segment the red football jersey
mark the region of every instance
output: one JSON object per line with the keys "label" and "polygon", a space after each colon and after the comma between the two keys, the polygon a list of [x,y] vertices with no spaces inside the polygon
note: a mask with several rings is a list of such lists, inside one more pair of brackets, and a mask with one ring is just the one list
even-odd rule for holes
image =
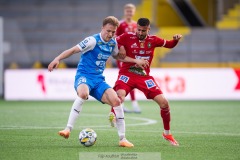
{"label": "red football jersey", "polygon": [[[120,36],[118,36],[116,40],[117,40],[119,47],[123,45],[126,51],[126,55],[132,58],[138,59],[140,58],[144,58],[148,60],[149,61],[149,65],[151,65],[152,59],[153,59],[154,51],[155,47],[160,47],[171,48],[175,47],[178,42],[177,40],[166,40],[158,37],[154,35],[148,35],[145,39],[141,41],[137,36],[136,33],[132,33],[128,32],[129,33],[125,33]],[[138,67],[136,67],[134,63],[123,63],[121,68],[120,69],[119,73],[121,74],[126,73],[133,73],[137,75],[149,75],[150,70],[150,66],[146,68],[144,70]]]}
{"label": "red football jersey", "polygon": [[122,20],[121,19],[120,24],[116,31],[116,36],[119,36],[124,33],[131,32],[136,32],[137,27],[137,23],[134,21],[130,22],[132,23],[128,23],[124,20]]}

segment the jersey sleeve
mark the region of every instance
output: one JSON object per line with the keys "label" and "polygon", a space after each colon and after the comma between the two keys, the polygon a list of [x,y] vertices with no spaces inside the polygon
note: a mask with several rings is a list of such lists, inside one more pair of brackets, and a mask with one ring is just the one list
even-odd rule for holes
{"label": "jersey sleeve", "polygon": [[80,50],[81,53],[86,53],[88,51],[92,50],[96,45],[96,39],[93,37],[91,36],[86,38],[78,44],[77,45],[77,46]]}
{"label": "jersey sleeve", "polygon": [[176,46],[178,42],[177,40],[166,40],[158,37],[154,37],[157,39],[155,39],[156,43],[156,46],[159,47],[172,48]]}
{"label": "jersey sleeve", "polygon": [[158,37],[157,36],[155,37],[156,47],[164,47],[166,43],[166,40]]}
{"label": "jersey sleeve", "polygon": [[120,36],[122,33],[122,29],[121,24],[117,29],[115,34],[116,36]]}
{"label": "jersey sleeve", "polygon": [[125,38],[127,34],[128,33],[125,33],[121,35],[116,38],[117,44],[118,42],[118,47],[123,46],[124,46],[125,42]]}

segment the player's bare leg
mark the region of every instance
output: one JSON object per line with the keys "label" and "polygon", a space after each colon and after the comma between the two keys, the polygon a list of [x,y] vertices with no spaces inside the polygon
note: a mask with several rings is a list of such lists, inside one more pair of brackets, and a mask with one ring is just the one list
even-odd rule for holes
{"label": "player's bare leg", "polygon": [[157,95],[154,99],[154,101],[156,101],[160,107],[161,113],[160,112],[163,121],[164,131],[162,135],[165,140],[169,141],[171,145],[175,146],[179,146],[179,144],[174,138],[170,131],[170,108],[168,102],[165,97],[161,94],[159,95]]}
{"label": "player's bare leg", "polygon": [[133,147],[134,145],[126,139],[125,134],[125,124],[124,113],[123,109],[121,105],[121,102],[116,93],[112,88],[108,88],[104,93],[102,97],[102,102],[109,104],[111,106],[113,106],[113,108],[116,118],[116,126],[118,131],[119,139],[119,146],[124,147]]}
{"label": "player's bare leg", "polygon": [[82,84],[78,86],[78,96],[74,102],[71,109],[68,120],[67,125],[65,129],[58,132],[59,135],[67,139],[69,138],[71,130],[73,129],[74,124],[76,120],[79,116],[80,113],[82,109],[82,106],[85,101],[85,98],[86,100],[89,94],[88,91],[89,91],[88,86],[86,84]]}

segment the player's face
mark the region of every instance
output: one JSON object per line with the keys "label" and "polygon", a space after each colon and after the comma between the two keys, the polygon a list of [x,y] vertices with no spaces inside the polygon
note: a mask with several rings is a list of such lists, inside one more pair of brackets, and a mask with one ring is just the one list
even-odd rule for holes
{"label": "player's face", "polygon": [[124,16],[128,19],[132,19],[133,15],[134,17],[135,11],[135,10],[131,8],[126,8],[124,11]]}
{"label": "player's face", "polygon": [[111,40],[111,39],[115,34],[117,27],[110,24],[106,24],[106,25],[102,27],[101,35],[103,39],[103,40],[107,42]]}
{"label": "player's face", "polygon": [[137,33],[136,31],[137,36],[140,40],[144,40],[148,34],[150,29],[150,27],[148,26],[142,26],[138,25],[137,28]]}

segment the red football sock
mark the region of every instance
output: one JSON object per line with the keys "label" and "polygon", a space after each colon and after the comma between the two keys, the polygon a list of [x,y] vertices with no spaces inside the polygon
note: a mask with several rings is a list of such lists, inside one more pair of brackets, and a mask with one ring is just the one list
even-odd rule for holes
{"label": "red football sock", "polygon": [[112,106],[111,108],[111,112],[112,112],[116,115],[114,110]]}
{"label": "red football sock", "polygon": [[165,130],[170,130],[170,109],[168,106],[167,108],[163,108],[163,110],[161,107],[161,116],[163,121],[163,125]]}
{"label": "red football sock", "polygon": [[130,97],[132,101],[136,100],[135,97],[135,93],[133,89],[130,93]]}

